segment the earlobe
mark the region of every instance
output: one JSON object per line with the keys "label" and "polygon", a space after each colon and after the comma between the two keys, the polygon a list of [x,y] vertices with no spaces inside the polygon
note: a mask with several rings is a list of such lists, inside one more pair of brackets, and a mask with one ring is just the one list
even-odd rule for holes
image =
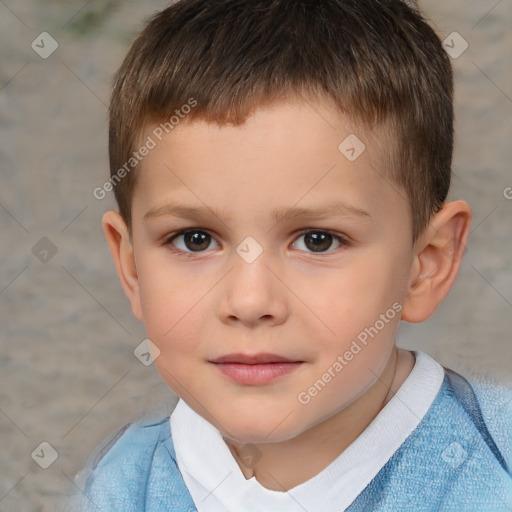
{"label": "earlobe", "polygon": [[463,201],[455,201],[446,204],[432,219],[428,226],[416,242],[415,254],[411,270],[408,294],[404,302],[402,313],[402,320],[415,323],[424,321],[431,316],[448,293],[456,278],[466,246],[472,219],[472,214],[469,205]]}
{"label": "earlobe", "polygon": [[122,287],[131,304],[134,316],[140,321],[144,321],[141,307],[139,283],[137,271],[131,237],[127,226],[120,214],[116,211],[110,210],[103,215],[102,222],[103,229],[113,258]]}

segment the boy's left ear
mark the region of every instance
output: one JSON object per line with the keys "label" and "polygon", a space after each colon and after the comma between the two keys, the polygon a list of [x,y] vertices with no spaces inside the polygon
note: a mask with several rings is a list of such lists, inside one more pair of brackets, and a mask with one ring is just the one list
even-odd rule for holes
{"label": "boy's left ear", "polygon": [[464,254],[472,220],[472,213],[468,203],[459,200],[445,204],[443,208],[435,214],[428,226],[416,241],[409,283],[409,290],[403,306],[402,319],[408,322],[416,323],[424,321],[432,315],[449,291],[453,284],[458,272],[462,258]]}

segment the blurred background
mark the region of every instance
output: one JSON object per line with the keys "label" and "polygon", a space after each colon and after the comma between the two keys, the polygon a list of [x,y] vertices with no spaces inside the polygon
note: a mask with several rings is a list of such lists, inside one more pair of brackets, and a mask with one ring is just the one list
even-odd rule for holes
{"label": "blurred background", "polygon": [[[112,76],[146,18],[167,5],[168,1],[98,0],[0,0],[0,369],[0,431],[3,451],[0,460],[0,512],[66,510],[66,503],[80,492],[74,478],[91,452],[111,432],[137,417],[170,414],[177,399],[161,380],[153,366],[145,366],[133,353],[145,337],[143,326],[132,317],[130,306],[122,291],[101,228],[101,213],[115,206],[112,195],[97,201],[92,192],[108,178],[107,139],[107,110]],[[467,375],[479,375],[510,384],[512,380],[512,142],[512,3],[508,0],[424,0],[419,4],[446,43],[454,65],[456,84],[456,140],[453,187],[449,199],[465,199],[473,209],[475,221],[457,282],[434,316],[422,324],[402,324],[399,335],[399,346],[424,351],[444,365]]]}

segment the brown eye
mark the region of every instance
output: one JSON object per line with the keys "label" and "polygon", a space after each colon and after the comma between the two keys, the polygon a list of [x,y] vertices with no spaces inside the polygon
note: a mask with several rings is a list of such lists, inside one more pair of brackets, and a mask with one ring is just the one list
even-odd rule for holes
{"label": "brown eye", "polygon": [[170,238],[167,243],[172,245],[185,252],[203,252],[209,248],[213,239],[208,233],[198,230],[190,230],[188,231],[179,233]]}
{"label": "brown eye", "polygon": [[[301,235],[298,240],[302,238],[305,239],[301,246],[305,247],[306,251],[318,253],[328,252],[334,242],[339,243],[335,248],[339,247],[344,244],[344,240],[340,237],[324,231],[308,231]],[[297,241],[294,245],[298,243]]]}

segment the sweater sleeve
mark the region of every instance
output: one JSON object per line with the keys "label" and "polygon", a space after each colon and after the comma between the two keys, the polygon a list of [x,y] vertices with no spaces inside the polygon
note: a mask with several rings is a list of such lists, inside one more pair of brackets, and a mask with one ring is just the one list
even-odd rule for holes
{"label": "sweater sleeve", "polygon": [[506,385],[502,383],[494,382],[488,379],[481,378],[473,380],[473,388],[481,407],[483,416],[487,425],[489,431],[503,457],[509,473],[512,478],[512,387]]}
{"label": "sweater sleeve", "polygon": [[159,429],[159,424],[146,425],[138,424],[128,424],[111,436],[93,453],[85,467],[77,478],[78,484],[82,489],[82,494],[79,512],[137,512],[145,510],[147,483],[154,453],[158,441]]}

